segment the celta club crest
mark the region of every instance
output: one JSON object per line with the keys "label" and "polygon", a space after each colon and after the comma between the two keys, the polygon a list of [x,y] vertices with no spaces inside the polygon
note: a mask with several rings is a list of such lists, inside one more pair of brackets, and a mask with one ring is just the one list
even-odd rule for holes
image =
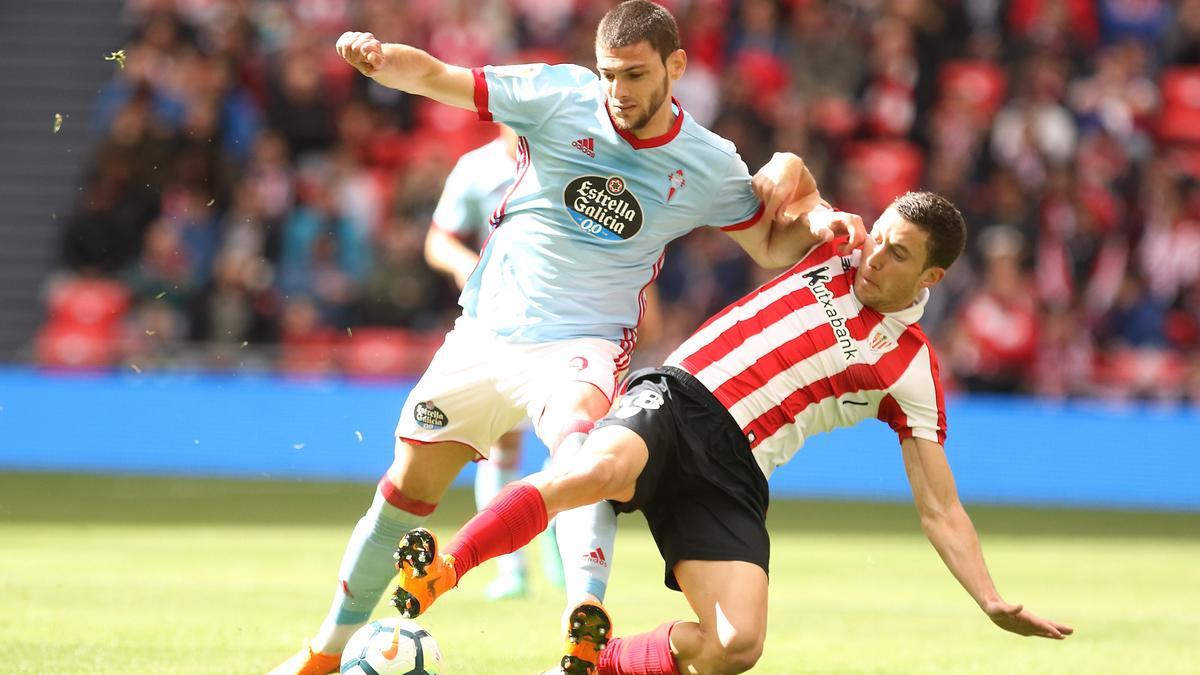
{"label": "celta club crest", "polygon": [[676,191],[685,187],[686,183],[685,177],[682,169],[678,169],[674,173],[668,174],[669,190],[666,201],[669,203],[676,192]]}

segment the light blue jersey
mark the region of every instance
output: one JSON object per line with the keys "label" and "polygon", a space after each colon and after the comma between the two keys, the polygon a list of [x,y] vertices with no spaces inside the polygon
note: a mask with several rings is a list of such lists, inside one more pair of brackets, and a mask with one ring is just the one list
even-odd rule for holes
{"label": "light blue jersey", "polygon": [[508,154],[508,145],[502,137],[483,146],[470,151],[461,156],[447,178],[442,193],[432,218],[433,226],[449,233],[473,248],[480,248],[490,233],[490,218],[514,180],[515,159]]}
{"label": "light blue jersey", "polygon": [[475,69],[475,99],[481,120],[504,122],[520,134],[516,181],[492,216],[492,233],[460,299],[465,314],[496,333],[516,341],[549,341],[588,337],[618,341],[628,355],[636,339],[636,328],[644,307],[643,292],[659,272],[666,244],[698,227],[710,225],[734,230],[756,222],[763,207],[751,190],[751,177],[733,144],[702,127],[674,102],[677,115],[673,127],[663,136],[643,140],[617,129],[609,116],[601,81],[593,72],[579,66],[536,64]]}

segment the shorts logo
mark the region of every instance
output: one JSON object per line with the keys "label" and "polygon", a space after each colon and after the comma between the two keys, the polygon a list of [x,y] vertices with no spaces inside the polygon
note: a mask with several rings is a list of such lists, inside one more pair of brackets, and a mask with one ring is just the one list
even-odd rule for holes
{"label": "shorts logo", "polygon": [[564,191],[564,205],[568,214],[584,232],[606,241],[617,241],[628,240],[637,235],[643,224],[643,210],[634,194],[627,189],[626,181],[620,177],[581,176],[570,181]]}
{"label": "shorts logo", "polygon": [[418,402],[414,409],[414,418],[418,425],[425,429],[433,430],[445,428],[448,423],[448,418],[445,413],[435,406],[432,401]]}
{"label": "shorts logo", "polygon": [[619,407],[611,414],[619,419],[626,419],[643,410],[657,410],[664,404],[664,398],[660,393],[650,390],[642,390],[634,394],[625,396],[620,400]]}
{"label": "shorts logo", "polygon": [[576,356],[571,358],[568,365],[569,368],[576,371],[581,371],[587,368],[589,363],[587,358],[582,356]]}

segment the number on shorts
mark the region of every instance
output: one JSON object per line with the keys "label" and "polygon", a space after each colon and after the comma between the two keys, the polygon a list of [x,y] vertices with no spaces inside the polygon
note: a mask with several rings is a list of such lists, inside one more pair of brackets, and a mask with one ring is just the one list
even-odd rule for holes
{"label": "number on shorts", "polygon": [[652,390],[641,390],[634,394],[626,395],[620,400],[619,407],[613,414],[620,419],[626,419],[636,414],[641,410],[657,410],[664,404],[664,397],[659,393]]}

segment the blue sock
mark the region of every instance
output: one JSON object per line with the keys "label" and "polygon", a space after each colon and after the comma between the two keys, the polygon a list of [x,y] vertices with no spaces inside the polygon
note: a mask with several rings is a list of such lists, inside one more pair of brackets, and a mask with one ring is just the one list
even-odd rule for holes
{"label": "blue sock", "polygon": [[339,570],[338,585],[330,608],[317,635],[311,642],[312,649],[326,653],[340,653],[355,630],[366,623],[383,593],[397,573],[393,554],[402,535],[426,522],[427,515],[417,515],[400,509],[389,503],[377,488],[373,502],[364,516],[358,521],[347,544]]}
{"label": "blue sock", "polygon": [[[555,517],[557,542],[562,564],[568,607],[592,596],[603,601],[610,576],[617,526],[615,510],[605,501],[599,503],[562,512]],[[566,461],[582,447],[587,435],[581,432],[571,434],[562,440],[555,454],[554,461]]]}

